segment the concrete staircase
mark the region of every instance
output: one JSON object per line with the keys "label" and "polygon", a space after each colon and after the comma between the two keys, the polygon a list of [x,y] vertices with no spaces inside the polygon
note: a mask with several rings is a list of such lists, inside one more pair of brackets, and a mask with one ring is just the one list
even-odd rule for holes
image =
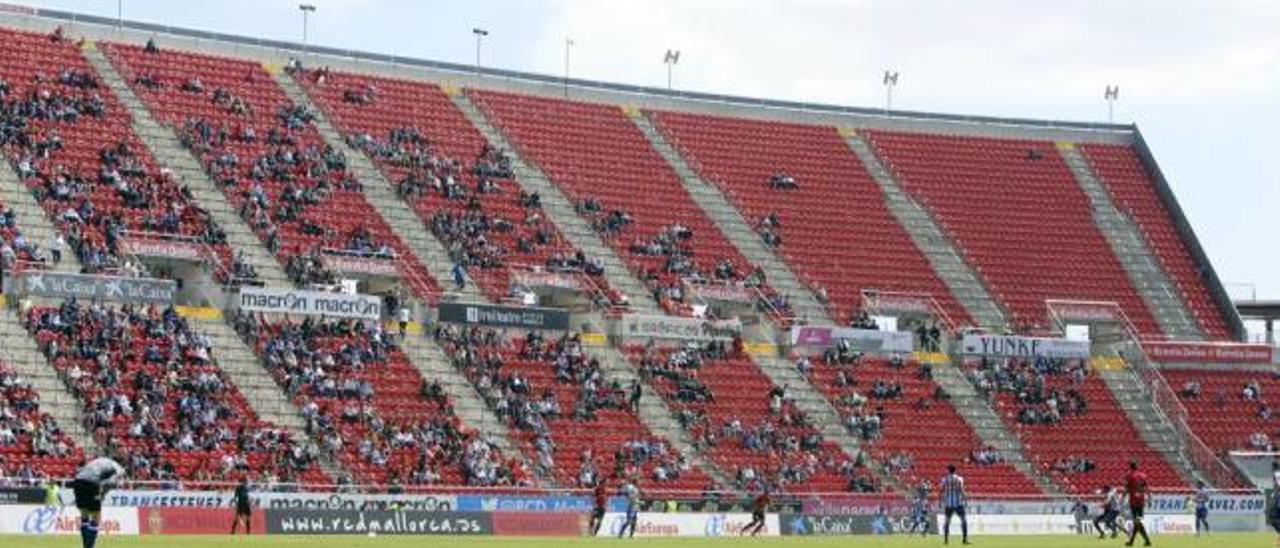
{"label": "concrete staircase", "polygon": [[1037,484],[1043,492],[1052,495],[1062,495],[1060,487],[1037,469],[1026,457],[1020,439],[1006,425],[996,413],[989,402],[978,394],[973,384],[955,364],[950,361],[933,366],[933,375],[935,380],[951,398],[951,404],[984,444],[998,449],[1010,465]]}
{"label": "concrete staircase", "polygon": [[[0,203],[12,209],[20,232],[31,242],[45,250],[58,230],[32,194],[20,180],[8,161],[0,160]],[[69,272],[79,272],[81,265],[73,249],[68,244],[64,249],[61,263],[53,267],[56,271]]]}
{"label": "concrete staircase", "polygon": [[641,112],[631,112],[630,118],[649,141],[651,145],[676,173],[686,191],[735,247],[747,260],[763,269],[771,287],[788,298],[798,320],[804,323],[829,325],[835,323],[840,323],[838,318],[832,318],[825,306],[818,301],[813,291],[798,278],[785,263],[768,248],[753,228],[754,224],[743,216],[717,187],[702,180],[650,119]]}
{"label": "concrete staircase", "polygon": [[1152,253],[1142,232],[1135,222],[1117,208],[1108,192],[1097,178],[1088,162],[1077,148],[1068,142],[1058,145],[1058,151],[1092,204],[1094,222],[1108,242],[1125,271],[1165,334],[1181,340],[1202,340],[1206,337],[1197,320],[1188,308],[1177,287],[1163,269],[1158,258]]}
{"label": "concrete staircase", "polygon": [[451,99],[463,114],[481,133],[491,146],[505,152],[511,160],[516,181],[525,192],[536,192],[540,195],[543,211],[570,244],[588,256],[599,258],[605,264],[604,275],[610,286],[626,295],[633,309],[650,312],[658,310],[657,304],[642,283],[633,276],[626,264],[584,219],[578,215],[572,201],[536,167],[530,164],[508,140],[469,99],[464,92],[450,93]]}
{"label": "concrete staircase", "polygon": [[[303,443],[315,443],[306,433],[306,422],[299,409],[276,383],[257,356],[236,333],[232,327],[222,318],[192,319],[192,327],[209,338],[213,344],[212,356],[222,370],[244,396],[259,418],[291,432],[294,440]],[[337,462],[321,451],[320,468],[331,478],[335,480],[345,473]]]}
{"label": "concrete staircase", "polygon": [[1118,403],[1145,443],[1163,455],[1188,485],[1192,485],[1195,480],[1206,479],[1182,451],[1183,443],[1181,437],[1145,390],[1141,379],[1130,367],[1116,369],[1107,369],[1099,371],[1099,375],[1108,387]]}
{"label": "concrete staircase", "polygon": [[3,351],[0,361],[8,365],[32,385],[40,397],[40,409],[53,417],[61,428],[89,455],[96,454],[100,449],[90,432],[84,427],[83,403],[75,397],[53,367],[39,350],[34,340],[22,326],[16,310],[11,307],[0,307],[0,347]]}
{"label": "concrete staircase", "polygon": [[202,165],[180,142],[174,129],[163,125],[153,118],[142,102],[122,78],[97,45],[83,50],[84,55],[131,115],[133,129],[154,158],[172,171],[176,179],[190,190],[198,206],[209,212],[215,224],[226,233],[228,243],[233,250],[243,253],[246,261],[257,271],[260,280],[269,287],[290,287],[292,283],[275,257],[242,219],[223,193],[207,175]]}
{"label": "concrete staircase", "polygon": [[[839,413],[831,403],[803,377],[791,362],[784,358],[770,355],[752,354],[751,359],[775,386],[787,386],[787,396],[795,401],[797,407],[806,414],[810,422],[815,425],[826,441],[834,442],[849,458],[855,458],[864,452],[858,439],[848,432]],[[867,466],[887,489],[905,493],[909,487],[904,485],[886,469],[882,463],[869,459]],[[764,399],[765,394],[759,396]]]}
{"label": "concrete staircase", "polygon": [[[409,205],[396,194],[394,185],[380,172],[363,152],[348,146],[343,136],[328,119],[326,113],[315,104],[296,81],[289,75],[281,71],[272,71],[273,77],[293,103],[311,109],[316,115],[314,125],[328,145],[342,153],[347,158],[347,169],[362,183],[364,198],[384,219],[398,238],[405,243],[440,286],[452,288],[452,262],[444,245],[426,228],[426,224]],[[468,283],[461,292],[454,292],[465,299],[484,299],[479,289],[474,283]]]}
{"label": "concrete staircase", "polygon": [[[438,345],[422,336],[411,335],[401,341],[401,347],[424,380],[439,382],[453,404],[456,413],[464,425],[478,432],[502,451],[505,456],[518,458],[526,464],[531,471],[537,472],[537,468],[520,449],[520,444],[506,424],[491,411],[472,383],[452,365],[452,361]],[[541,485],[553,485],[553,478],[539,476]]]}
{"label": "concrete staircase", "polygon": [[982,327],[999,328],[1006,324],[1006,315],[989,292],[982,281],[963,259],[954,243],[935,222],[929,213],[904,191],[861,135],[855,132],[850,132],[845,135],[846,144],[858,157],[868,172],[880,187],[889,210],[907,232],[947,287],[974,320]]}
{"label": "concrete staircase", "polygon": [[[652,433],[669,441],[672,448],[686,456],[705,473],[723,486],[734,486],[733,478],[701,455],[694,446],[694,441],[685,429],[681,427],[673,412],[651,384],[641,381],[642,391],[638,416],[641,421]],[[618,382],[621,386],[628,387],[640,379],[635,368],[624,354],[616,348],[607,347],[587,347],[586,351],[600,361],[602,372],[606,382]]]}

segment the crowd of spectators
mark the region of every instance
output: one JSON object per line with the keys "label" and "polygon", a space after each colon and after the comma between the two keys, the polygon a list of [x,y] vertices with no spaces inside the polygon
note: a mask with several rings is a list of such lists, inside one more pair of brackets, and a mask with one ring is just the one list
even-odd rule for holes
{"label": "crowd of spectators", "polygon": [[257,348],[268,369],[288,395],[301,401],[308,432],[320,445],[320,449],[334,457],[343,457],[358,469],[385,471],[385,476],[364,477],[398,487],[460,482],[472,486],[516,486],[528,484],[528,475],[517,462],[506,460],[492,443],[461,425],[441,387],[435,383],[423,383],[412,408],[397,409],[397,403],[379,400],[380,391],[403,391],[392,371],[393,365],[407,362],[393,336],[375,321],[367,323],[353,320],[319,320],[309,317],[300,322],[273,323],[242,313],[232,318],[237,331]]}
{"label": "crowd of spectators", "polygon": [[[977,367],[969,370],[968,375],[981,394],[988,397],[998,393],[1009,393],[1017,403],[1017,419],[1020,423],[1029,425],[1058,423],[1066,416],[1082,416],[1088,412],[1088,402],[1081,390],[1088,372],[1086,364],[1081,360],[1071,360],[1042,357],[1032,359],[1020,358],[998,359],[983,358]],[[1069,377],[1070,385],[1064,388],[1051,388],[1048,377]]]}
{"label": "crowd of spectators", "polygon": [[52,458],[63,458],[69,466],[74,459],[80,457],[80,452],[51,416],[41,411],[39,397],[30,383],[5,364],[0,363],[0,476],[7,475],[6,455],[25,464],[29,459],[23,457]]}
{"label": "crowd of spectators", "polygon": [[[628,387],[605,380],[599,361],[586,353],[577,333],[550,337],[538,331],[531,331],[510,340],[494,329],[441,325],[435,329],[433,336],[497,415],[531,440],[535,465],[541,474],[553,478],[558,470],[563,477],[567,464],[555,458],[560,450],[555,441],[560,423],[570,421],[573,429],[587,428],[586,424],[598,422],[603,410],[633,414],[638,411],[639,384]],[[579,448],[572,480],[578,487],[589,488],[605,478],[611,481],[645,479],[660,483],[678,480],[690,471],[691,463],[660,439],[649,436],[638,435],[624,441],[617,447],[603,447],[595,443]],[[554,385],[537,386],[549,378]]]}
{"label": "crowd of spectators", "polygon": [[142,480],[224,480],[251,476],[259,482],[294,481],[315,463],[314,449],[291,441],[286,431],[256,420],[247,404],[213,361],[211,341],[196,331],[172,308],[104,305],[100,303],[84,305],[73,298],[56,307],[28,309],[23,316],[27,328],[36,338],[42,352],[56,366],[65,383],[83,404],[86,425],[104,452],[122,462],[131,478]]}

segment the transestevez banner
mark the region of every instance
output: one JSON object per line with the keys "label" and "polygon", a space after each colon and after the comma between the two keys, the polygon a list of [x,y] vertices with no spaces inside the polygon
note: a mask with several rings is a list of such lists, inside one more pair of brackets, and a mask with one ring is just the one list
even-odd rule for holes
{"label": "transestevez banner", "polygon": [[365,511],[321,510],[266,510],[266,530],[268,534],[349,535],[364,535],[370,533],[389,535],[432,535],[470,536],[489,535],[493,533],[491,514],[478,512]]}

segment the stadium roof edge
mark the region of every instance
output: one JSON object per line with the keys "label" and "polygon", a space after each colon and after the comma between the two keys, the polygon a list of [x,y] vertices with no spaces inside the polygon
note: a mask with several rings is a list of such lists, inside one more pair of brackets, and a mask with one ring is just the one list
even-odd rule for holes
{"label": "stadium roof edge", "polygon": [[[645,108],[723,112],[731,109],[731,115],[846,126],[998,136],[1028,137],[1028,133],[1043,139],[1131,143],[1136,132],[1135,125],[907,111],[886,112],[881,109],[674,90],[601,81],[558,76],[432,60],[258,38],[57,10],[0,3],[0,20],[28,30],[45,30],[54,25],[68,25],[68,35],[82,34],[94,39],[137,41],[156,34],[183,39],[182,49],[201,49],[215,53],[282,60],[294,55],[321,61],[341,69],[390,76],[455,80],[467,86],[496,88],[558,96],[566,86],[576,94],[574,98],[616,103],[639,102]],[[368,63],[391,65],[375,71]]]}

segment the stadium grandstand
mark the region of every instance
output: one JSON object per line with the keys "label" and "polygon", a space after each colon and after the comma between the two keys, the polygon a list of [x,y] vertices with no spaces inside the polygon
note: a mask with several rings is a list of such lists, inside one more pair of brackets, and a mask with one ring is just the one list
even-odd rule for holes
{"label": "stadium grandstand", "polygon": [[1137,126],[895,112],[679,92],[349,52],[0,4],[0,274],[0,479],[14,489],[69,479],[88,456],[108,456],[123,465],[130,493],[230,491],[241,479],[281,496],[337,493],[455,498],[473,495],[585,497],[598,486],[636,485],[650,504],[742,500],[764,493],[799,508],[900,508],[954,464],[975,500],[1093,501],[1139,462],[1154,492],[1185,496],[1200,485],[1247,498],[1271,484],[1270,456],[1280,438],[1271,406],[1280,388],[1271,345],[1248,343],[1243,323]]}

